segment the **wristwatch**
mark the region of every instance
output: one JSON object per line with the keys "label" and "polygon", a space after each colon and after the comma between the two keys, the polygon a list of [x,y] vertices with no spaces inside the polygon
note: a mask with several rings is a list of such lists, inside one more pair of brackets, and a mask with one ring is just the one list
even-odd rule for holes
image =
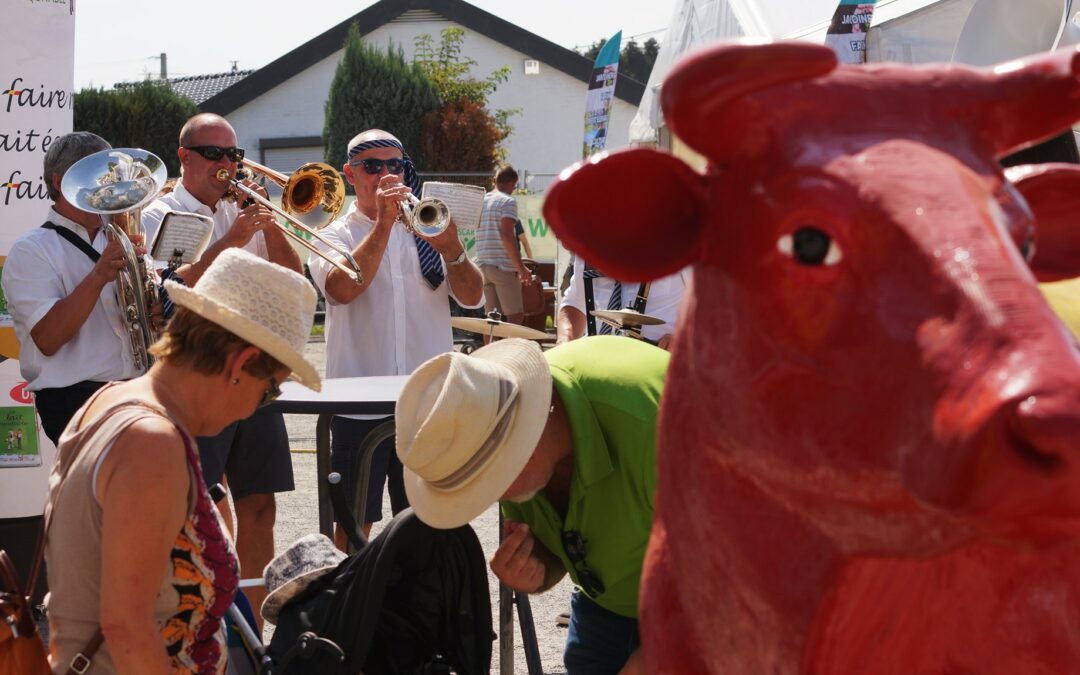
{"label": "wristwatch", "polygon": [[467,257],[464,247],[461,252],[455,259],[451,260],[446,260],[447,266],[452,266],[461,264],[465,261]]}

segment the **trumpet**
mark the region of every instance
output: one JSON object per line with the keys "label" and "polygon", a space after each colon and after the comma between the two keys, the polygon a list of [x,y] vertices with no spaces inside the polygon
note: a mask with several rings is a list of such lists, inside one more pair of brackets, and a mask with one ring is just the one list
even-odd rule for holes
{"label": "trumpet", "polygon": [[151,309],[159,300],[155,275],[148,257],[137,254],[136,246],[145,246],[145,231],[141,223],[141,209],[156,197],[166,180],[166,169],[161,159],[147,150],[131,148],[116,148],[99,151],[76,161],[65,173],[61,182],[61,191],[67,201],[81,210],[99,215],[107,237],[120,243],[124,251],[125,267],[121,269],[115,282],[117,299],[122,312],[135,365],[142,372],[152,364],[148,349],[158,336],[151,317]]}
{"label": "trumpet", "polygon": [[[331,223],[343,205],[345,192],[344,181],[333,167],[320,162],[306,163],[289,176],[252,161],[244,159],[236,178],[232,178],[227,169],[220,169],[216,175],[219,180],[230,183],[225,197],[241,203],[253,201],[264,206],[296,228],[317,239],[348,263],[330,255],[280,222],[275,222],[285,235],[348,275],[359,285],[365,282],[359,266],[350,253],[326,239],[318,231]],[[278,207],[255,190],[240,182],[258,174],[282,188],[282,208]]]}
{"label": "trumpet", "polygon": [[437,236],[446,230],[450,221],[450,212],[446,203],[440,199],[434,198],[419,199],[409,192],[405,201],[399,202],[399,210],[406,229],[413,233],[429,237]]}

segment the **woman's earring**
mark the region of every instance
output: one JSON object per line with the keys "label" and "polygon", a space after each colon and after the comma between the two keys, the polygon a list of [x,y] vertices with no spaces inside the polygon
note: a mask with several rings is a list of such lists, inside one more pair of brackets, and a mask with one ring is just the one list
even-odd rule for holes
{"label": "woman's earring", "polygon": [[234,385],[238,385],[240,382],[239,378],[235,378],[232,380],[232,384]]}

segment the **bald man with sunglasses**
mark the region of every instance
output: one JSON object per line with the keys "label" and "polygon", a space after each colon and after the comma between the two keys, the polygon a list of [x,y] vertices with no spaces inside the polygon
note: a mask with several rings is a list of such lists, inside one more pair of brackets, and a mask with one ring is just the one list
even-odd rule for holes
{"label": "bald man with sunglasses", "polygon": [[[483,278],[479,269],[467,258],[453,221],[445,232],[431,239],[408,232],[399,217],[399,204],[411,194],[419,195],[419,178],[400,141],[386,131],[372,129],[355,136],[348,144],[348,159],[342,171],[355,190],[356,200],[345,215],[322,231],[326,238],[351,253],[363,272],[364,284],[358,284],[349,276],[324,261],[313,259],[310,263],[312,277],[327,298],[327,377],[407,375],[427,359],[453,348],[448,298],[453,297],[463,308],[483,305]],[[373,457],[363,520],[365,532],[369,533],[372,523],[381,519],[384,480],[388,486],[394,514],[408,506],[402,483],[402,468],[389,439],[377,448]],[[352,504],[356,488],[354,459],[366,435],[388,418],[337,415],[331,423],[332,467],[345,477],[346,494]],[[338,535],[339,546],[344,545],[344,536]]]}
{"label": "bald man with sunglasses", "polygon": [[[223,198],[230,184],[217,175],[223,169],[234,179],[245,150],[237,146],[237,136],[229,121],[215,114],[201,113],[187,120],[180,133],[178,154],[182,168],[182,177],[172,192],[162,196],[143,211],[142,221],[150,242],[167,213],[175,211],[202,214],[214,220],[210,244],[197,262],[179,267],[176,273],[185,284],[192,287],[218,255],[229,248],[240,248],[299,273],[303,273],[302,262],[270,210],[259,204],[242,205]],[[282,414],[261,408],[248,418],[232,424],[217,436],[197,438],[204,478],[208,486],[226,481],[237,511],[234,528],[226,498],[217,503],[235,537],[242,573],[246,577],[258,576],[274,554],[273,528],[276,518],[276,493],[295,489],[287,433]],[[245,590],[254,607],[260,606],[265,592],[261,587]],[[261,187],[248,183],[266,196]]]}

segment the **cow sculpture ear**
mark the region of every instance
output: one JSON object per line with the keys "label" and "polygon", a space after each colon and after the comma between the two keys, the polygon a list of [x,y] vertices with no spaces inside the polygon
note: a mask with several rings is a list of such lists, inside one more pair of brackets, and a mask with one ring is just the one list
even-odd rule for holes
{"label": "cow sculpture ear", "polygon": [[1033,255],[1030,262],[1031,269],[1038,280],[1044,282],[1080,277],[1080,165],[1056,163],[1012,167],[1005,174],[1027,201],[1035,217],[1036,225]]}
{"label": "cow sculpture ear", "polygon": [[700,236],[705,222],[707,199],[703,177],[673,155],[649,149],[631,149],[601,155],[565,170],[546,192],[544,210],[545,219],[565,246],[606,274],[624,281],[648,281],[676,272],[694,261],[698,256]]}

